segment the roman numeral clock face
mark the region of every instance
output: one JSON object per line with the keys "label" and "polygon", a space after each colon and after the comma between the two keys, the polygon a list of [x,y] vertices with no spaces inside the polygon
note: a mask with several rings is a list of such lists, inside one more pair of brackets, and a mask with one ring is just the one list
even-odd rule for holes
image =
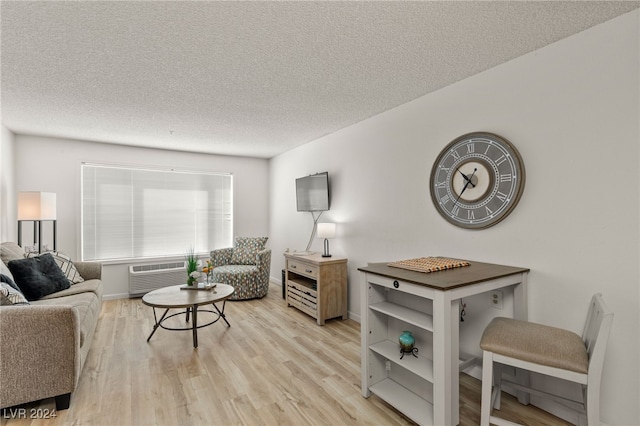
{"label": "roman numeral clock face", "polygon": [[452,224],[468,229],[483,229],[494,225],[506,217],[513,209],[519,200],[524,188],[525,178],[524,164],[516,148],[509,141],[490,133],[471,133],[459,137],[445,147],[435,161],[431,172],[430,189],[432,200],[438,212]]}

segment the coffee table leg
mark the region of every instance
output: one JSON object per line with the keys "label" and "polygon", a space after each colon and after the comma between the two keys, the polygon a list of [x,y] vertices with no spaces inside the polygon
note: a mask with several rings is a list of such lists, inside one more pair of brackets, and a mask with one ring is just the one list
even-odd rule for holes
{"label": "coffee table leg", "polygon": [[156,322],[151,333],[148,338],[147,341],[148,342],[155,332],[160,325],[163,320],[167,314],[169,310],[170,309],[166,309],[164,313],[160,319],[160,321],[158,321],[156,315],[155,308],[153,308],[154,315],[154,319]]}
{"label": "coffee table leg", "polygon": [[226,318],[224,313],[224,309],[226,304],[226,300],[224,300],[223,303],[222,312],[213,302],[212,304],[218,313],[220,318],[221,317],[224,320],[228,327],[229,326],[230,328],[230,325]]}
{"label": "coffee table leg", "polygon": [[195,305],[191,308],[193,317],[192,321],[193,339],[194,348],[198,348],[197,331],[197,305]]}

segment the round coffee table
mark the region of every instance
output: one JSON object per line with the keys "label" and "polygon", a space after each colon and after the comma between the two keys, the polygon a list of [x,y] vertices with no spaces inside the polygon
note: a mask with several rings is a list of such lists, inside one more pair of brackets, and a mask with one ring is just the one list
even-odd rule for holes
{"label": "round coffee table", "polygon": [[[222,318],[229,327],[230,325],[225,316],[224,311],[226,300],[234,293],[234,288],[230,285],[218,283],[212,290],[187,290],[181,289],[182,285],[171,286],[154,290],[144,295],[142,299],[143,304],[153,307],[155,324],[152,331],[147,340],[147,343],[159,327],[168,330],[177,331],[192,330],[194,348],[198,348],[197,333],[198,329],[213,324]],[[174,328],[166,326],[162,323],[172,317],[186,313],[186,322],[189,322],[189,316],[193,316],[191,327],[179,328]],[[198,312],[210,312],[218,315],[214,320],[202,325],[197,325],[197,317]],[[155,308],[164,308],[165,310],[159,320],[156,315]],[[170,309],[179,309],[186,308],[186,312],[178,312],[167,316]],[[216,310],[199,309],[199,306],[211,304]],[[223,301],[222,310],[217,307],[216,302]]]}

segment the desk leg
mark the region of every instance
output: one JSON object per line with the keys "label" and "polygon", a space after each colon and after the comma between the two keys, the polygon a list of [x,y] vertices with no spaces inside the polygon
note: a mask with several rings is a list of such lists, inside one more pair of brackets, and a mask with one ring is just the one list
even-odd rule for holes
{"label": "desk leg", "polygon": [[449,317],[450,321],[451,351],[450,356],[451,366],[450,364],[451,374],[451,396],[452,400],[451,407],[451,413],[452,425],[459,425],[459,376],[460,372],[459,367],[459,324],[460,315],[459,312],[459,299],[456,300],[449,301],[450,307],[450,313]]}
{"label": "desk leg", "polygon": [[[458,424],[456,420],[459,402],[453,396],[458,394],[457,385],[458,387],[457,356],[458,343],[453,344],[454,336],[457,341],[458,324],[453,321],[454,313],[458,308],[445,296],[445,292],[436,290],[433,301],[433,398],[434,424],[446,426]],[[451,335],[455,326],[455,336]],[[452,362],[455,357],[457,362]]]}

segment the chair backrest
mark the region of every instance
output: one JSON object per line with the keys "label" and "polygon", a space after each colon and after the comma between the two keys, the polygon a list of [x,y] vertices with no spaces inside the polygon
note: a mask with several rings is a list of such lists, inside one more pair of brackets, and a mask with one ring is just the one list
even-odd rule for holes
{"label": "chair backrest", "polygon": [[582,338],[585,344],[589,357],[589,382],[593,378],[599,381],[606,351],[609,334],[614,314],[608,307],[604,301],[601,294],[597,293],[592,297]]}

